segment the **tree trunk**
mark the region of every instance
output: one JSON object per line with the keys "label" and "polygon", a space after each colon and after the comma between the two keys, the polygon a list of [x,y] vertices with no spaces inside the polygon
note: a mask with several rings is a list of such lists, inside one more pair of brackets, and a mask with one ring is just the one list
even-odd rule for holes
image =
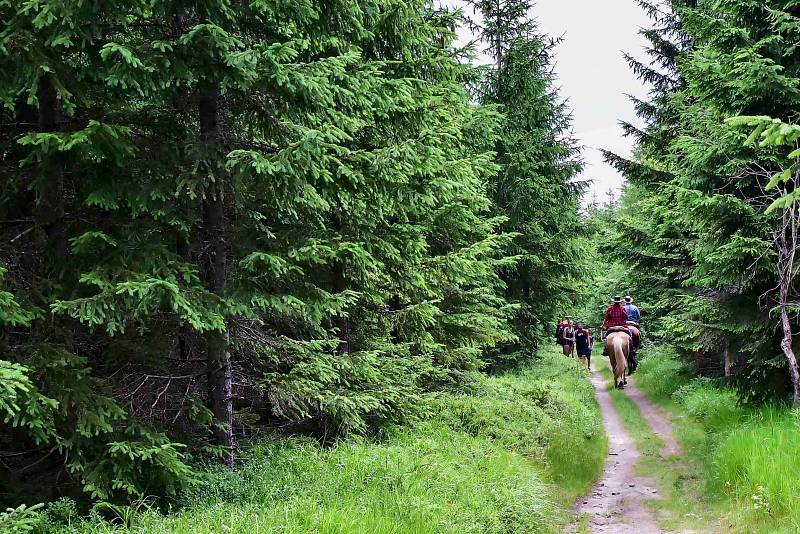
{"label": "tree trunk", "polygon": [[796,408],[800,408],[800,373],[798,370],[798,364],[796,356],[793,350],[792,335],[792,329],[786,304],[788,295],[788,283],[781,282],[781,300],[780,304],[781,314],[781,319],[783,330],[783,338],[780,345],[783,352],[788,362],[793,391],[793,404]]}
{"label": "tree trunk", "polygon": [[[181,324],[178,328],[177,334],[178,350],[178,356],[180,360],[187,360],[192,359],[191,348],[197,344],[192,342],[196,339],[194,329],[188,324]],[[192,263],[196,258],[194,243],[180,232],[179,230],[175,230],[176,253],[187,263]],[[196,233],[196,229],[192,227],[189,232],[193,237]]]}
{"label": "tree trunk", "polygon": [[[43,159],[40,168],[42,183],[40,197],[35,214],[36,224],[45,231],[47,251],[51,256],[53,265],[59,269],[65,267],[68,256],[68,249],[64,224],[64,178],[62,164],[52,156],[48,156]],[[40,76],[37,90],[38,108],[38,126],[40,132],[55,132],[59,130],[59,106],[56,92],[49,74],[44,74]]]}
{"label": "tree trunk", "polygon": [[[234,444],[233,434],[232,371],[228,349],[229,341],[227,325],[223,331],[213,331],[206,334],[207,366],[207,383],[210,408],[214,414],[215,424],[214,438],[216,444],[225,447],[224,463],[231,469],[234,465],[232,452]],[[203,207],[205,247],[204,277],[207,287],[216,294],[221,296],[225,292],[226,278],[226,253],[223,172],[214,172],[215,181],[207,188]],[[218,89],[214,87],[202,88],[199,105],[200,125],[201,133],[210,150],[219,140],[218,111]]]}
{"label": "tree trunk", "polygon": [[503,22],[502,20],[500,6],[500,1],[496,0],[495,5],[496,20],[495,22],[496,26],[495,31],[496,33],[494,46],[495,64],[498,80],[499,81],[500,72],[502,65],[502,53],[501,30]]}
{"label": "tree trunk", "polygon": [[793,392],[793,403],[796,408],[800,408],[800,374],[796,356],[793,350],[793,333],[788,309],[792,295],[792,286],[795,273],[795,256],[798,245],[798,227],[800,223],[800,213],[796,204],[784,210],[782,225],[777,235],[778,255],[779,303],[783,333],[783,338],[780,345],[788,363]]}
{"label": "tree trunk", "polygon": [[730,355],[730,348],[728,343],[726,341],[723,351],[724,375],[727,378],[731,376],[731,371],[732,363]]}

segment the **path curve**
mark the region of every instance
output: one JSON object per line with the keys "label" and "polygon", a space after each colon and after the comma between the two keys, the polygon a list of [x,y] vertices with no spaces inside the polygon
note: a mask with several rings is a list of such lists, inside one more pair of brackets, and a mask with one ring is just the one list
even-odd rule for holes
{"label": "path curve", "polygon": [[602,414],[605,430],[608,437],[609,454],[601,478],[586,497],[578,501],[575,507],[576,516],[589,515],[589,529],[592,534],[618,533],[655,534],[663,534],[646,503],[647,500],[660,498],[651,480],[634,475],[635,466],[640,456],[633,439],[626,429],[612,402],[608,389],[609,385],[593,366],[591,379]]}

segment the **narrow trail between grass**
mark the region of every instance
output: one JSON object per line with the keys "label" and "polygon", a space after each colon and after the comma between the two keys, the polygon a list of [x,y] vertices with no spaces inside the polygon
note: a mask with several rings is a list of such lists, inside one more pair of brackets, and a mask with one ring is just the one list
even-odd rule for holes
{"label": "narrow trail between grass", "polygon": [[[661,498],[652,480],[635,475],[636,464],[641,456],[630,433],[626,429],[613,403],[609,393],[610,382],[605,381],[597,369],[593,367],[591,379],[602,414],[609,445],[609,455],[601,478],[586,497],[577,502],[575,508],[576,518],[588,518],[588,531],[593,534],[614,533],[661,534],[666,531],[661,530],[646,501]],[[628,392],[631,398],[638,406],[650,426],[667,444],[662,452],[662,456],[679,453],[680,449],[672,434],[670,425],[638,389],[632,387],[629,379]]]}
{"label": "narrow trail between grass", "polygon": [[660,452],[660,455],[663,459],[673,455],[678,455],[682,454],[681,448],[674,436],[671,425],[659,408],[652,404],[643,392],[636,387],[633,379],[629,377],[627,386],[625,388],[625,393],[637,406],[642,416],[647,422],[652,432],[663,440],[665,445]]}

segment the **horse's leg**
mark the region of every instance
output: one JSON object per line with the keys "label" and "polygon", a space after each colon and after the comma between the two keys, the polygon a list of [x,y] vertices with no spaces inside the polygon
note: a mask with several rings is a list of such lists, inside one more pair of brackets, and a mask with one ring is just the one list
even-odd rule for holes
{"label": "horse's leg", "polygon": [[616,379],[616,368],[615,364],[614,355],[612,348],[604,345],[609,355],[609,360],[612,372],[613,378],[613,384],[616,389],[617,384]]}
{"label": "horse's leg", "polygon": [[621,372],[623,385],[627,385],[627,373],[628,369],[627,362],[627,356],[625,356],[625,361],[621,366]]}
{"label": "horse's leg", "polygon": [[609,357],[611,365],[613,375],[614,379],[614,385],[615,389],[619,389],[620,385],[619,378],[618,357],[617,359],[616,347],[613,346],[609,348]]}
{"label": "horse's leg", "polygon": [[627,355],[625,355],[624,352],[620,361],[620,367],[621,387],[627,384]]}

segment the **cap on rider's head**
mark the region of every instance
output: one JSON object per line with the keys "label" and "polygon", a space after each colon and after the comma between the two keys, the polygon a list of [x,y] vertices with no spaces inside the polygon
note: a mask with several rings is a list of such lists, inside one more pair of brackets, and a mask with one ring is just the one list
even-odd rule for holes
{"label": "cap on rider's head", "polygon": [[615,295],[613,298],[613,302],[616,303],[621,303],[622,299],[622,297],[618,295]]}
{"label": "cap on rider's head", "polygon": [[626,303],[632,303],[633,298],[629,295],[626,295],[624,299]]}

